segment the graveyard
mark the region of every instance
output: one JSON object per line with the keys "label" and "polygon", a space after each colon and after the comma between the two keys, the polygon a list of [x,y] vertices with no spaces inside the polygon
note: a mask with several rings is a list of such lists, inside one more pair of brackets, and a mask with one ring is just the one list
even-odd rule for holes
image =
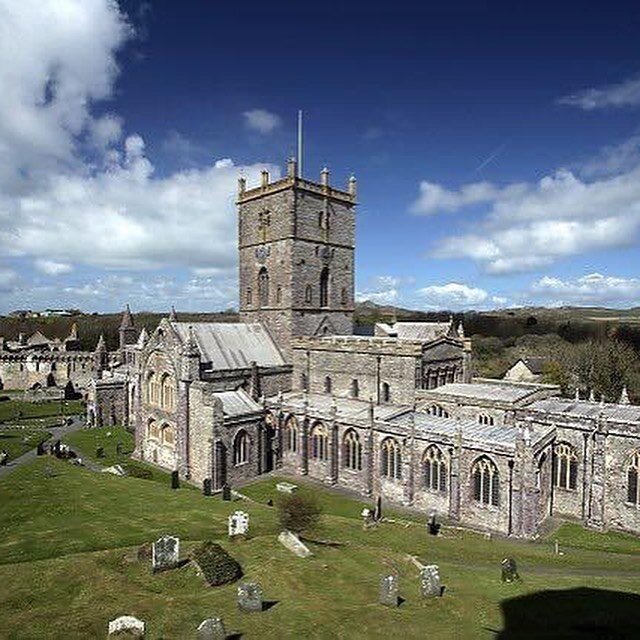
{"label": "graveyard", "polygon": [[[396,637],[481,638],[538,637],[537,621],[543,616],[550,630],[546,637],[572,637],[569,625],[578,620],[599,630],[615,617],[617,628],[637,634],[637,594],[640,590],[640,551],[636,537],[583,530],[579,524],[564,524],[537,542],[514,541],[444,526],[437,537],[428,534],[425,516],[383,507],[384,519],[375,526],[363,528],[362,509],[373,505],[297,479],[271,477],[237,489],[247,499],[222,500],[221,495],[207,496],[185,484],[172,491],[168,476],[147,479],[99,473],[47,456],[13,471],[0,482],[0,507],[3,515],[0,542],[0,611],[5,637],[105,637],[109,622],[127,614],[145,622],[147,638],[196,638],[198,626],[207,618],[222,618],[228,638],[334,638]],[[277,485],[287,480],[317,498],[323,512],[318,529],[302,540],[312,555],[301,558],[279,542],[280,529],[275,508],[266,503],[278,500]],[[241,566],[242,578],[220,586],[210,586],[189,559],[205,540],[218,544]],[[178,538],[177,563],[162,571],[152,571],[153,559],[139,550],[165,536]],[[436,565],[444,594],[440,597],[423,597],[421,565]],[[244,589],[256,584],[264,603],[261,610],[240,609],[237,588]],[[228,538],[229,516],[239,511],[248,514],[248,532]],[[502,582],[502,562],[506,557],[515,559],[520,580]],[[82,430],[74,439],[101,438],[105,435]],[[105,447],[106,463],[115,461],[111,438]],[[391,575],[392,591],[381,592],[382,583]],[[578,588],[580,597],[562,598]]]}

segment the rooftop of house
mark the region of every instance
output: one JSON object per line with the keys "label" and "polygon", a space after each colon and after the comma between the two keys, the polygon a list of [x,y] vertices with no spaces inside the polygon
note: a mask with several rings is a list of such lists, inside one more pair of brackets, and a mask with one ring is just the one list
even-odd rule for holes
{"label": "rooftop of house", "polygon": [[560,394],[560,389],[553,385],[548,385],[476,378],[472,383],[450,383],[424,393],[440,397],[445,396],[458,397],[475,400],[493,401],[507,403],[519,403],[541,392],[549,394]]}
{"label": "rooftop of house", "polygon": [[224,416],[234,417],[261,412],[262,408],[260,404],[256,403],[242,388],[234,391],[226,391],[214,393],[213,396],[222,400]]}
{"label": "rooftop of house", "polygon": [[443,336],[460,337],[452,321],[446,322],[396,322],[392,324],[382,323],[376,323],[374,330],[374,335],[382,337],[393,337],[402,340],[411,340],[425,342],[429,342]]}

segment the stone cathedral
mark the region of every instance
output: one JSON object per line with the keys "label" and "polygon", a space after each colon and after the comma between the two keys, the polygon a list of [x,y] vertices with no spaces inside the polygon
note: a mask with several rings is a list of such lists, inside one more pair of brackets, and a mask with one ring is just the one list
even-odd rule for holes
{"label": "stone cathedral", "polygon": [[425,512],[437,514],[459,525],[521,537],[532,537],[550,515],[580,520],[587,526],[640,532],[640,407],[629,405],[625,393],[617,405],[561,397],[559,389],[549,385],[471,378],[471,343],[456,323],[379,323],[371,337],[353,335],[356,180],[352,177],[343,190],[332,185],[326,168],[317,183],[299,175],[295,161],[289,161],[285,177],[273,182],[265,170],[258,185],[247,185],[242,177],[237,185],[240,323],[181,323],[173,311],[150,335],[136,330],[133,316],[125,311],[117,354],[95,353],[95,376],[89,387],[88,418],[90,425],[126,424],[135,434],[135,457],[166,469],[178,471],[183,480],[220,489],[226,482],[235,485],[269,471],[305,477]]}

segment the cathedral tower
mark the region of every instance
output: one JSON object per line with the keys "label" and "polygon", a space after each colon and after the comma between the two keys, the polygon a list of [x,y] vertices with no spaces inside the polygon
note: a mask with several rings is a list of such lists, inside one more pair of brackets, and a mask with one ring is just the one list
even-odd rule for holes
{"label": "cathedral tower", "polygon": [[272,183],[266,170],[262,172],[260,186],[247,190],[245,178],[240,178],[238,194],[240,269],[240,316],[242,322],[261,322],[267,327],[287,360],[291,360],[291,337],[298,336],[351,334],[353,329],[354,293],[354,261],[356,182],[352,176],[346,191],[329,186],[329,172],[324,168],[319,184],[298,176],[295,160],[290,160],[287,165],[287,176]]}

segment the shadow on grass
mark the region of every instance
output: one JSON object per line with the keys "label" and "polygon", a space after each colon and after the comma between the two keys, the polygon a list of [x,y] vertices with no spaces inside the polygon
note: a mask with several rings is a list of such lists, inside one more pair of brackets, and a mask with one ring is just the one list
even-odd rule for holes
{"label": "shadow on grass", "polygon": [[527,638],[554,638],[590,640],[627,640],[640,638],[640,595],[629,593],[582,587],[565,590],[548,590],[504,601],[501,605],[504,619],[504,628],[495,636],[500,640],[513,640]]}

